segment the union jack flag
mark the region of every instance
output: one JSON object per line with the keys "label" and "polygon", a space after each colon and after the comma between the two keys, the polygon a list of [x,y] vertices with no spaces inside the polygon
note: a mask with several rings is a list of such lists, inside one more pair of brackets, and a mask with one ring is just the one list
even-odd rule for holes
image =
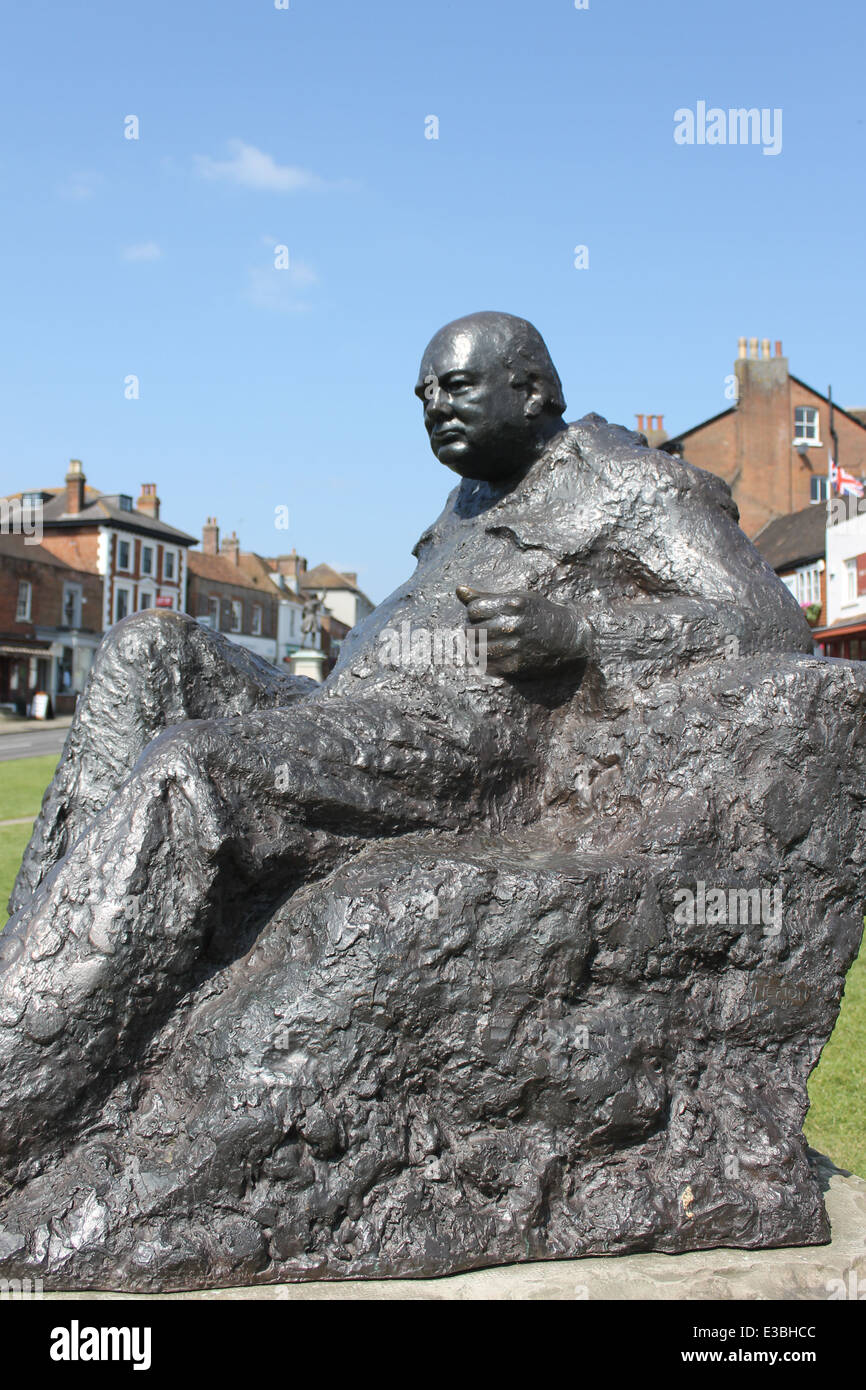
{"label": "union jack flag", "polygon": [[850,494],[862,497],[866,491],[863,480],[857,478],[843,469],[831,458],[830,463],[830,475],[831,485],[839,495]]}

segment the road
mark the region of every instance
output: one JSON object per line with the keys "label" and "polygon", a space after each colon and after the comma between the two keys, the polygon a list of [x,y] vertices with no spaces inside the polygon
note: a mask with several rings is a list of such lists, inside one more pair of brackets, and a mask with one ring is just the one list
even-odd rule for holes
{"label": "road", "polygon": [[69,729],[65,727],[58,729],[36,730],[0,735],[0,762],[16,759],[60,753]]}

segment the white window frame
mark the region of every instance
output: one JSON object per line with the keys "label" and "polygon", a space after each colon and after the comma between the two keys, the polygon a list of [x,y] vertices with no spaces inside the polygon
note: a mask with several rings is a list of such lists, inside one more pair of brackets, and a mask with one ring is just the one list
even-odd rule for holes
{"label": "white window frame", "polygon": [[853,557],[845,560],[846,595],[844,604],[849,605],[857,602],[858,595],[857,592],[858,585],[857,580],[857,557]]}
{"label": "white window frame", "polygon": [[[114,623],[121,621],[123,617],[129,616],[133,612],[132,601],[132,591],[129,586],[124,585],[115,587],[114,600]],[[127,612],[121,616],[118,611],[120,604],[119,602],[121,593],[125,594],[127,598]]]}
{"label": "white window frame", "polygon": [[[141,574],[149,578],[154,577],[154,546],[142,545],[141,554]],[[145,556],[150,556],[150,561],[149,567],[145,565]]]}
{"label": "white window frame", "polygon": [[221,609],[221,601],[219,596],[211,595],[208,598],[208,616],[213,620],[213,630],[220,631]]}
{"label": "white window frame", "polygon": [[139,612],[155,606],[155,594],[149,590],[141,590],[139,594]]}
{"label": "white window frame", "polygon": [[231,599],[231,618],[229,631],[232,633],[241,633],[243,626],[243,604],[241,600]]}
{"label": "white window frame", "polygon": [[73,616],[77,616],[78,621],[67,625],[75,631],[81,627],[83,596],[82,585],[74,582],[64,582],[63,589],[62,610],[63,626],[67,626],[66,622],[67,610],[67,596],[71,594],[75,595],[75,611]]}
{"label": "white window frame", "polygon": [[[131,539],[118,537],[117,546],[117,572],[130,573],[132,572],[134,554],[134,543]],[[121,558],[122,548],[125,544],[128,548],[128,563],[124,565]]]}
{"label": "white window frame", "polygon": [[[829,478],[824,474],[818,474],[811,477],[810,482],[810,503],[817,504],[826,503],[829,498]],[[817,497],[811,494],[817,491],[819,495]]]}
{"label": "white window frame", "polygon": [[255,604],[252,606],[251,621],[251,633],[258,636],[262,636],[263,610],[261,605]]}
{"label": "white window frame", "polygon": [[[169,583],[177,582],[178,572],[177,553],[173,549],[163,548],[162,566],[162,576],[163,580]],[[171,561],[172,573],[168,574],[168,562]]]}
{"label": "white window frame", "polygon": [[[805,405],[795,406],[794,415],[793,443],[797,445],[820,446],[820,412],[817,407]],[[810,412],[810,418],[808,422],[804,421],[798,426],[797,416],[802,412]],[[802,429],[814,425],[814,436],[810,433],[801,433]]]}
{"label": "white window frame", "polygon": [[16,606],[16,622],[30,622],[32,607],[32,582],[27,580],[19,580]]}
{"label": "white window frame", "polygon": [[808,605],[821,602],[821,570],[819,562],[797,571],[795,596],[801,605]]}

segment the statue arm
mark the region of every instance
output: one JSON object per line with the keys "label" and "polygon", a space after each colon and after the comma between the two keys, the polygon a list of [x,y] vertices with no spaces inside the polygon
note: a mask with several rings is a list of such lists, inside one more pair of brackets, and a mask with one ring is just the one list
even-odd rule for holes
{"label": "statue arm", "polygon": [[729,495],[718,479],[708,477],[670,499],[655,517],[656,527],[642,526],[638,539],[623,543],[623,567],[640,573],[640,587],[647,597],[620,600],[584,613],[587,656],[601,667],[618,662],[646,662],[661,669],[699,660],[744,655],[759,651],[812,652],[812,637],[797,603],[736,523],[730,507],[721,505]]}

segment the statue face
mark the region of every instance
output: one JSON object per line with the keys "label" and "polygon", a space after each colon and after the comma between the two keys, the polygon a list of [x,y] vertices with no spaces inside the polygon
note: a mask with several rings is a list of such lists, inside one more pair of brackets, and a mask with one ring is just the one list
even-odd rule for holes
{"label": "statue face", "polygon": [[528,384],[514,386],[511,369],[504,364],[502,335],[483,322],[464,321],[442,330],[433,338],[424,355],[415,392],[424,406],[424,421],[436,459],[462,476],[489,481],[507,478],[530,463],[538,452],[539,408],[534,401],[534,388]]}

